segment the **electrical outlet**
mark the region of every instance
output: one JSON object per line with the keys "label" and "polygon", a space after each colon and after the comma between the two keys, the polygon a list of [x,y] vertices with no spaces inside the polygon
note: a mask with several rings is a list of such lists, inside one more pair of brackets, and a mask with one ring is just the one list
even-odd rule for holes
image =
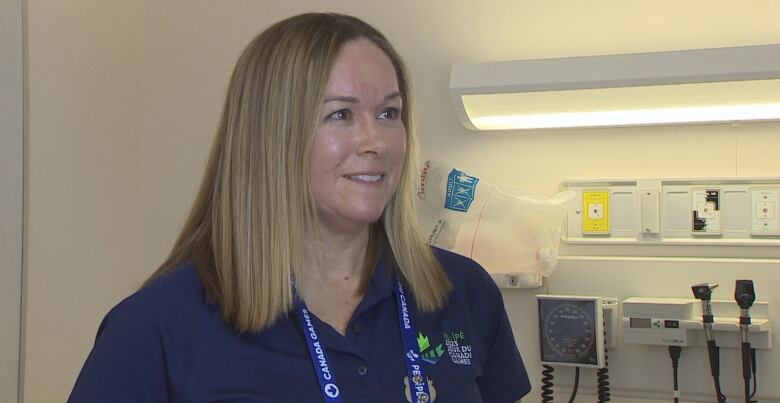
{"label": "electrical outlet", "polygon": [[750,187],[750,210],[751,224],[750,233],[753,235],[780,235],[780,216],[778,216],[778,208],[780,208],[780,188],[774,187]]}
{"label": "electrical outlet", "polygon": [[583,215],[582,230],[583,234],[610,234],[610,192],[607,190],[598,190],[584,190],[582,194],[582,207],[585,213]]}
{"label": "electrical outlet", "polygon": [[691,188],[691,232],[695,235],[721,235],[721,189],[717,188]]}

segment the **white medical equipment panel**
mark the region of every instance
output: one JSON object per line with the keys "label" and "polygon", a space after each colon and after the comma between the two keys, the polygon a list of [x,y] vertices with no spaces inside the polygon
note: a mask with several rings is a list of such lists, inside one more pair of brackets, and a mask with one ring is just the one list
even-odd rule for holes
{"label": "white medical equipment panel", "polygon": [[[694,246],[698,245],[769,246],[780,246],[780,178],[703,178],[699,179],[631,179],[609,180],[575,180],[562,182],[561,189],[575,191],[578,196],[568,207],[565,241],[569,245],[607,244],[612,245],[663,245]],[[608,223],[608,230],[598,231],[599,226]]]}

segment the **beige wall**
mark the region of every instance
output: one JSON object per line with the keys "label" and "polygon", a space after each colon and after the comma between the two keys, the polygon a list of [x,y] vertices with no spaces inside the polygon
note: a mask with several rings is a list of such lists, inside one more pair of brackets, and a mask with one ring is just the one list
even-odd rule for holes
{"label": "beige wall", "polygon": [[105,312],[139,283],[142,257],[141,186],[141,63],[140,20],[141,2],[137,0],[88,1],[45,1],[30,0],[28,4],[29,50],[29,206],[23,394],[25,402],[63,402],[92,343],[100,319]]}
{"label": "beige wall", "polygon": [[[642,2],[561,0],[557,1],[501,0],[481,2],[448,0],[379,2],[367,1],[142,1],[29,1],[30,51],[30,211],[25,363],[25,402],[63,401],[90,347],[100,318],[159,264],[172,244],[196,190],[212,138],[232,65],[249,39],[273,21],[303,11],[327,9],[359,15],[383,30],[407,59],[417,88],[422,143],[428,156],[449,160],[492,181],[551,194],[562,180],[583,177],[780,176],[780,162],[772,156],[780,146],[779,123],[704,126],[542,131],[524,133],[472,134],[459,125],[452,110],[447,89],[449,67],[454,62],[583,55],[771,43],[780,43],[776,19],[780,12],[777,1],[687,0]],[[530,360],[537,356],[528,292],[505,293],[521,350]]]}
{"label": "beige wall", "polygon": [[0,0],[0,123],[0,196],[0,402],[17,402],[18,392],[20,345],[20,324],[22,277],[23,202],[24,130],[24,74],[23,51],[23,5],[21,0]]}

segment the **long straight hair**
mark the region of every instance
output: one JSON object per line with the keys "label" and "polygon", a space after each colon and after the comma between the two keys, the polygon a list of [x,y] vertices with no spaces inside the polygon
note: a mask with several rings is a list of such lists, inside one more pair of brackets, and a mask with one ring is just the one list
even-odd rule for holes
{"label": "long straight hair", "polygon": [[414,123],[414,109],[408,73],[402,60],[386,38],[373,27],[355,17],[328,13],[308,13],[277,22],[254,39],[239,57],[228,86],[225,104],[204,177],[188,218],[169,256],[145,284],[189,261],[194,262],[208,299],[219,306],[224,320],[239,331],[259,331],[269,326],[291,309],[294,297],[289,280],[302,277],[303,232],[316,226],[315,209],[310,188],[310,157],[313,138],[332,65],[345,42],[359,38],[367,38],[384,51],[394,66],[404,107],[402,118],[407,134],[405,161],[397,190],[387,205],[379,222],[372,225],[366,267],[372,267],[378,253],[385,250],[394,269],[413,294],[421,311],[434,311],[442,307],[452,286],[430,247],[424,241],[416,221],[413,194],[418,151]]}

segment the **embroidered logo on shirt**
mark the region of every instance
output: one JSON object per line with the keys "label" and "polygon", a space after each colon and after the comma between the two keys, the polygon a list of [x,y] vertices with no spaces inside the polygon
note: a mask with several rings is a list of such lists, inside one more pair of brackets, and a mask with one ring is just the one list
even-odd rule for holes
{"label": "embroidered logo on shirt", "polygon": [[422,355],[423,361],[427,362],[433,365],[435,365],[443,355],[444,353],[443,345],[440,342],[436,347],[432,347],[428,338],[421,332],[419,331],[417,339],[419,350]]}
{"label": "embroidered logo on shirt", "polygon": [[462,330],[455,332],[447,332],[443,334],[448,354],[454,364],[470,366],[472,358],[472,345],[466,340],[464,332]]}

